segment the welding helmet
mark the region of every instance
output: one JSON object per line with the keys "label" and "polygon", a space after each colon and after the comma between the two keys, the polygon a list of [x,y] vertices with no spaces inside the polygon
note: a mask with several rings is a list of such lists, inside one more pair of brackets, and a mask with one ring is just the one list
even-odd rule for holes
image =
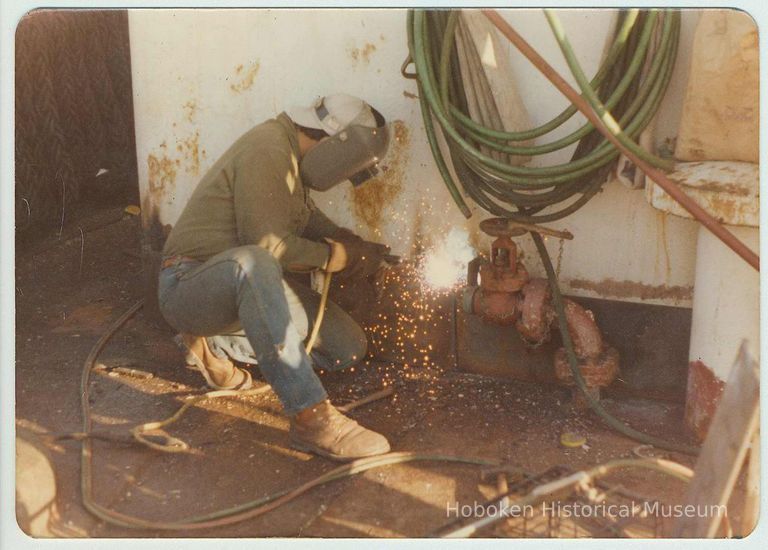
{"label": "welding helmet", "polygon": [[304,127],[324,130],[330,137],[323,139],[303,156],[300,163],[300,171],[303,183],[310,188],[320,191],[325,191],[346,180],[350,180],[354,186],[360,185],[378,173],[377,165],[387,151],[389,140],[389,134],[384,117],[377,111],[361,99],[345,94],[336,94],[317,99],[313,106],[306,108],[293,108],[286,113],[297,124]]}

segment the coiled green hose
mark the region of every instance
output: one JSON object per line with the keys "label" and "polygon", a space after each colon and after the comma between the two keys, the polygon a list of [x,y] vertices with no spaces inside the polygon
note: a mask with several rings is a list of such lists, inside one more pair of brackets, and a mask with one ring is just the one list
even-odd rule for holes
{"label": "coiled green hose", "polygon": [[[473,120],[467,113],[463,79],[457,67],[454,34],[460,11],[414,11],[408,15],[408,36],[410,50],[416,69],[421,107],[428,139],[440,173],[455,202],[468,218],[470,211],[451,174],[439,146],[433,122],[434,116],[448,144],[450,159],[464,193],[480,206],[492,214],[530,223],[550,222],[567,216],[582,206],[599,191],[620,152],[588,122],[564,137],[534,146],[521,146],[514,143],[547,135],[569,119],[577,110],[573,105],[542,126],[520,132],[507,132],[486,127]],[[620,13],[613,39],[604,61],[590,82],[583,74],[553,12],[546,13],[580,85],[586,85],[585,95],[604,118],[614,114],[627,142],[637,138],[654,116],[666,89],[674,66],[680,29],[680,13],[674,10],[627,10]],[[483,152],[480,147],[501,153],[524,156],[541,155],[562,149],[578,141],[578,147],[569,162],[543,167],[513,166]],[[642,158],[659,168],[670,168],[669,162],[640,149]]]}

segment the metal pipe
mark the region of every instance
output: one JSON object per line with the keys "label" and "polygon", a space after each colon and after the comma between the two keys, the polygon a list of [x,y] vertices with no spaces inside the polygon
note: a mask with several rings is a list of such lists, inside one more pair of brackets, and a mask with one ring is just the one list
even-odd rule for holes
{"label": "metal pipe", "polygon": [[[587,358],[593,359],[598,357],[605,349],[602,336],[597,326],[591,313],[572,300],[565,299],[565,312],[569,330],[572,336],[575,350],[578,357],[582,359]],[[549,303],[549,307],[554,310],[553,306]]]}
{"label": "metal pipe", "polygon": [[670,179],[661,171],[653,167],[623,145],[615,135],[622,130],[609,128],[592,110],[586,100],[557,73],[500,15],[496,10],[483,9],[483,13],[547,79],[581,111],[599,131],[631,160],[637,166],[695,218],[727,246],[759,272],[759,256],[755,253],[686,194]]}

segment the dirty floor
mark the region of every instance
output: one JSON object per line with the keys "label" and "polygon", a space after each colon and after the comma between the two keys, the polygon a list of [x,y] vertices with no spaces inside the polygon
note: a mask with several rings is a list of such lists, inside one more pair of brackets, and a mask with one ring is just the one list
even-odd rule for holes
{"label": "dirty floor", "polygon": [[[92,346],[115,319],[142,297],[138,220],[115,212],[96,215],[88,231],[55,237],[18,257],[16,276],[16,438],[29,442],[50,458],[56,477],[55,511],[49,526],[53,535],[80,537],[298,537],[420,537],[430,535],[454,518],[447,516],[447,505],[483,502],[495,495],[495,480],[481,480],[478,466],[432,462],[417,462],[380,468],[318,487],[276,511],[234,525],[197,531],[177,532],[125,529],[102,522],[83,509],[80,497],[80,443],[59,436],[81,430],[79,388],[82,365]],[[387,435],[395,451],[415,451],[479,457],[503,462],[537,475],[556,465],[574,470],[618,457],[631,456],[638,444],[606,429],[592,414],[575,412],[568,406],[569,392],[560,388],[482,378],[445,368],[409,369],[409,376],[398,376],[398,364],[372,362],[353,371],[321,375],[332,399],[339,405],[380,389],[384,377],[396,387],[394,397],[363,406],[350,414],[363,424]],[[191,444],[194,453],[166,454],[114,440],[94,441],[94,495],[99,503],[124,513],[157,520],[175,520],[208,513],[299,485],[337,466],[331,461],[292,450],[287,445],[287,422],[274,395],[268,392],[256,397],[210,401],[195,407],[168,431]],[[186,368],[168,333],[153,327],[140,311],[107,345],[92,378],[91,393],[95,431],[118,440],[126,438],[128,429],[136,424],[168,417],[179,407],[182,396],[203,391],[203,378]],[[636,426],[665,437],[688,441],[682,426],[682,407],[665,402],[607,401],[607,407]],[[607,481],[640,498],[679,503],[684,490],[681,483],[646,471],[611,476]],[[553,527],[552,522],[507,520],[479,533],[484,536],[614,536],[590,524]],[[577,431],[588,438],[585,446],[568,450],[558,443],[563,431]],[[691,457],[655,451],[691,466]],[[647,535],[660,527],[645,525]]]}

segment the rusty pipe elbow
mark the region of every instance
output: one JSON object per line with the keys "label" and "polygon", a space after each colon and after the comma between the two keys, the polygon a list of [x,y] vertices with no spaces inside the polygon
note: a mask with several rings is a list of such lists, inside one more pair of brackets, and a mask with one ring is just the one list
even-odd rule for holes
{"label": "rusty pipe elbow", "polygon": [[594,317],[591,311],[587,310],[571,300],[565,298],[565,314],[568,327],[573,343],[576,354],[580,359],[596,358],[604,351],[605,347],[601,332],[595,322]]}
{"label": "rusty pipe elbow", "polygon": [[[619,355],[616,349],[605,345],[602,335],[595,321],[592,313],[571,300],[565,298],[564,303],[566,320],[573,344],[574,350],[579,362],[578,369],[588,389],[592,390],[608,386],[617,376],[619,369]],[[560,348],[555,355],[555,374],[560,382],[573,387],[576,383],[573,376],[565,348]],[[576,402],[582,402],[580,395]]]}

